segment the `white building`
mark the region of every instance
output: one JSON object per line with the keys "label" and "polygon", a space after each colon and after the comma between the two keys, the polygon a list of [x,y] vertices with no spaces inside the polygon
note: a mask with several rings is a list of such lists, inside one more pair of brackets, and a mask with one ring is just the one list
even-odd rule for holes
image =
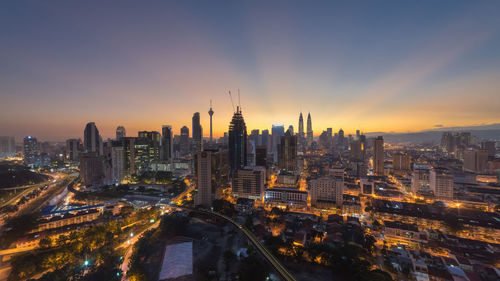
{"label": "white building", "polygon": [[447,169],[441,168],[433,168],[430,172],[430,188],[434,193],[436,199],[445,200],[453,200],[453,190],[454,182],[453,176]]}
{"label": "white building", "polygon": [[311,197],[311,205],[317,207],[321,207],[342,206],[343,198],[343,191],[344,181],[343,177],[335,176],[337,177],[331,176],[327,177],[322,177],[317,179],[313,179],[309,181],[309,186]]}

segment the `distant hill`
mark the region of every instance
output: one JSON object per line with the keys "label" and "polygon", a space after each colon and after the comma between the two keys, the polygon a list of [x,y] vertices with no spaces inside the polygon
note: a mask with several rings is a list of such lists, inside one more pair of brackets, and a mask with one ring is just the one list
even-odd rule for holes
{"label": "distant hill", "polygon": [[419,132],[399,133],[395,133],[375,132],[365,134],[369,137],[373,137],[382,135],[385,141],[389,143],[439,143],[443,132],[448,131],[454,132],[463,131],[470,131],[472,134],[480,139],[485,139],[500,140],[500,123],[495,124],[475,126],[453,127],[442,127],[430,130],[427,130]]}

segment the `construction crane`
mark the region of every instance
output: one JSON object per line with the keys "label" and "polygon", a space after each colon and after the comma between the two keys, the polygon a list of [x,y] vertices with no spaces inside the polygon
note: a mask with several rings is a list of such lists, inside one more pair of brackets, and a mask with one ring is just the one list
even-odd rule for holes
{"label": "construction crane", "polygon": [[231,91],[229,91],[229,95],[232,105],[233,108],[233,112],[235,112],[234,103],[232,97]]}

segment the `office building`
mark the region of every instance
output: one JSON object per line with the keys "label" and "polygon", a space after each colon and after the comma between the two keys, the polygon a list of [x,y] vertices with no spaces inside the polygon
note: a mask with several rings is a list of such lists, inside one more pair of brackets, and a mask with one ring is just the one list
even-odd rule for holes
{"label": "office building", "polygon": [[488,151],[486,150],[470,148],[471,149],[467,149],[463,152],[464,164],[464,170],[467,171],[479,173],[485,172],[487,169],[488,155]]}
{"label": "office building", "polygon": [[111,166],[112,170],[111,175],[111,183],[114,184],[120,184],[125,177],[126,175],[126,161],[125,156],[126,156],[124,147],[122,146],[112,146],[111,149]]}
{"label": "office building", "polygon": [[180,148],[180,154],[181,156],[185,156],[189,154],[190,149],[189,136],[189,129],[187,126],[183,126],[180,131],[180,140],[179,144]]}
{"label": "office building", "polygon": [[97,152],[100,156],[102,153],[102,140],[98,130],[94,122],[89,122],[86,126],[84,132],[84,151],[87,152]]}
{"label": "office building", "polygon": [[163,125],[162,128],[161,149],[161,160],[163,161],[167,161],[172,162],[173,158],[173,134],[171,126],[167,125]]}
{"label": "office building", "polygon": [[395,152],[393,155],[393,170],[395,174],[400,174],[408,172],[411,170],[411,156],[406,153],[400,152]]}
{"label": "office building", "polygon": [[295,207],[302,208],[307,207],[307,203],[308,191],[301,191],[295,188],[281,187],[275,187],[265,190],[265,203],[267,204],[276,205],[282,207]]}
{"label": "office building", "polygon": [[336,206],[341,208],[343,201],[343,189],[344,181],[343,177],[337,176],[329,176],[327,177],[322,177],[315,179],[309,180],[309,187],[311,198],[311,205],[315,207],[322,208],[326,208]]}
{"label": "office building", "polygon": [[212,168],[212,151],[204,151],[196,153],[196,173],[197,191],[194,197],[194,203],[196,207],[200,205],[206,207],[211,207],[214,199],[214,194],[212,186]]}
{"label": "office building", "polygon": [[378,137],[374,139],[373,146],[373,171],[375,175],[380,176],[384,176],[384,141],[382,136],[378,136]]}
{"label": "office building", "polygon": [[278,145],[279,145],[281,141],[281,137],[285,134],[283,125],[273,125],[272,128],[272,141],[271,152],[273,156],[273,163],[276,164],[278,163]]}
{"label": "office building", "polygon": [[80,139],[68,139],[66,142],[66,151],[65,156],[67,161],[75,162],[79,161],[79,155],[82,151],[83,145]]}
{"label": "office building", "polygon": [[116,130],[116,140],[121,140],[121,139],[126,137],[126,131],[124,127],[122,126],[118,126]]}
{"label": "office building", "polygon": [[430,180],[429,169],[416,169],[412,172],[411,183],[411,193],[416,194],[420,192],[425,192],[430,191]]}
{"label": "office building", "polygon": [[307,122],[307,147],[311,147],[311,146],[313,142],[313,135],[312,122],[310,113],[308,113]]}
{"label": "office building", "polygon": [[152,163],[158,163],[160,160],[160,142],[161,136],[159,132],[155,131],[140,131],[137,138],[134,142],[135,164],[136,169],[136,173],[140,174],[151,170]]}
{"label": "office building", "polygon": [[280,143],[278,147],[278,166],[280,169],[289,171],[293,172],[297,170],[297,136],[293,135],[293,132],[287,131],[285,135],[281,137]]}
{"label": "office building", "polygon": [[102,156],[100,156],[98,152],[86,152],[81,154],[80,159],[80,174],[83,185],[87,187],[94,186],[102,185],[104,178],[104,171],[103,160]]}
{"label": "office building", "polygon": [[265,189],[266,173],[266,167],[254,166],[256,167],[244,167],[243,169],[239,169],[234,172],[232,179],[232,191],[234,196],[238,198],[245,198],[257,200],[262,200]]}
{"label": "office building", "polygon": [[193,153],[195,154],[198,152],[202,151],[202,128],[200,122],[200,116],[199,112],[195,112],[193,115],[192,120],[192,127],[193,147]]}
{"label": "office building", "polygon": [[485,141],[481,143],[481,149],[486,150],[489,158],[494,158],[496,153],[496,142],[494,141]]}
{"label": "office building", "polygon": [[255,164],[256,166],[260,166],[267,167],[267,146],[262,145],[256,147],[255,160]]}
{"label": "office building", "polygon": [[31,136],[28,136],[24,138],[23,143],[23,154],[24,164],[29,166],[33,166],[36,164],[38,155],[39,155],[39,148],[38,143],[36,138]]}
{"label": "office building", "polygon": [[247,163],[247,135],[246,126],[240,109],[238,105],[237,110],[234,114],[231,122],[230,122],[228,139],[229,159],[229,164],[231,173],[238,169],[243,168]]}
{"label": "office building", "polygon": [[434,193],[435,198],[439,200],[453,200],[454,183],[454,179],[453,175],[447,169],[438,167],[431,169],[429,179],[430,188]]}

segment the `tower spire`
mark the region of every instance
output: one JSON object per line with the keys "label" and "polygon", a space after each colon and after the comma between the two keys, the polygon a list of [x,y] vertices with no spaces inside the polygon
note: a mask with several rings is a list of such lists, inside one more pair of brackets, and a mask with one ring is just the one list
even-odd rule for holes
{"label": "tower spire", "polygon": [[212,108],[212,100],[210,100],[210,108],[208,112],[208,113],[210,117],[210,143],[214,142],[213,141],[213,137],[212,124],[212,117],[214,113],[213,109]]}

